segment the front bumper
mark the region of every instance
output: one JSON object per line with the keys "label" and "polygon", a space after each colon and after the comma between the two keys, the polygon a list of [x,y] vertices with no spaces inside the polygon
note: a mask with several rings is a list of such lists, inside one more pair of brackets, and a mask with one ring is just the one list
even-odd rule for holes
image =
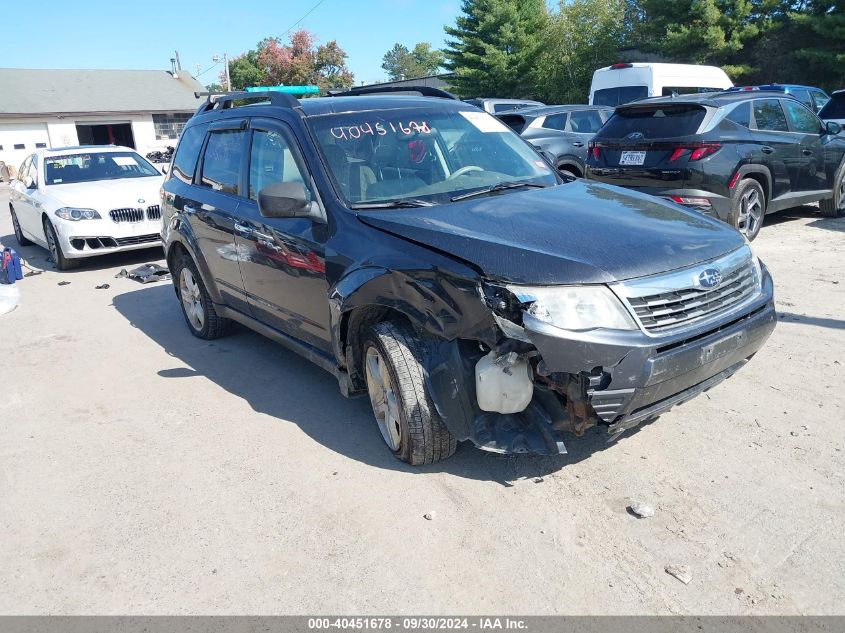
{"label": "front bumper", "polygon": [[119,252],[153,247],[161,245],[161,220],[148,220],[130,223],[117,223],[107,219],[100,220],[60,221],[53,221],[65,256],[70,259],[83,258],[113,252]]}
{"label": "front bumper", "polygon": [[601,330],[580,333],[564,331],[529,317],[524,321],[525,331],[537,349],[549,372],[586,373],[601,377],[596,386],[588,391],[588,402],[599,419],[608,425],[613,437],[645,420],[656,416],[711,388],[737,371],[761,348],[775,327],[776,319],[771,276],[764,269],[761,293],[746,305],[720,318],[670,336],[654,337],[639,331],[628,332]]}

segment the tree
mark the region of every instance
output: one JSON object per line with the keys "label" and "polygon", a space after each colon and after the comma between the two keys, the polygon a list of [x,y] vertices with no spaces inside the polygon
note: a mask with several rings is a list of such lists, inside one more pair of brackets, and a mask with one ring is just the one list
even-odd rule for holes
{"label": "tree", "polygon": [[804,66],[805,81],[831,89],[842,87],[845,82],[845,0],[826,1],[817,0],[808,2],[809,5],[804,12],[790,12],[789,17],[797,28],[798,34],[795,52],[795,56]]}
{"label": "tree", "polygon": [[593,72],[598,68],[618,61],[618,52],[626,37],[625,13],[629,6],[627,0],[560,0],[558,13],[552,15],[546,38],[546,43],[540,65],[544,82],[537,96],[548,103],[586,103]]}
{"label": "tree", "polygon": [[446,27],[446,33],[452,39],[447,42],[445,67],[455,74],[450,82],[453,90],[463,96],[531,97],[536,91],[539,78],[538,63],[542,53],[548,16],[544,0],[463,0],[461,11],[454,27]]}
{"label": "tree", "polygon": [[[300,30],[291,34],[287,43],[275,37],[266,38],[257,44],[256,48],[234,58],[230,63],[230,73],[233,89],[242,89],[248,86],[295,85],[317,85],[324,91],[331,88],[347,88],[353,85],[354,77],[346,65],[346,54],[334,40],[316,47],[314,35],[305,30]],[[226,73],[221,73],[222,80]]]}
{"label": "tree", "polygon": [[393,81],[426,76],[434,74],[445,62],[445,57],[442,51],[433,48],[429,42],[421,42],[416,44],[413,50],[409,50],[406,46],[397,43],[384,55],[382,67],[388,74],[389,79]]}

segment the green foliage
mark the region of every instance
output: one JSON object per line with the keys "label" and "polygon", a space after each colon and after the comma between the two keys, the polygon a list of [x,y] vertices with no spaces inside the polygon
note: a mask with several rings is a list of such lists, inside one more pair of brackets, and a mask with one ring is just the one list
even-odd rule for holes
{"label": "green foliage", "polygon": [[790,12],[789,17],[794,23],[797,31],[795,56],[804,66],[804,78],[829,89],[840,88],[845,84],[845,0],[827,1],[812,1],[804,12]]}
{"label": "green foliage", "polygon": [[445,57],[442,51],[433,48],[429,42],[420,42],[411,50],[401,44],[397,43],[384,55],[382,67],[388,74],[389,79],[393,81],[426,76],[434,74],[445,62]]}
{"label": "green foliage", "polygon": [[463,0],[461,11],[454,27],[446,27],[446,33],[451,38],[447,43],[445,66],[455,74],[451,82],[451,88],[461,96],[531,97],[535,93],[539,77],[539,61],[542,56],[549,19],[544,0]]}
{"label": "green foliage", "polygon": [[[291,34],[287,44],[278,38],[266,38],[257,44],[256,48],[234,58],[230,62],[230,75],[233,89],[238,90],[248,86],[293,85],[318,85],[323,91],[333,88],[349,88],[353,83],[354,77],[347,67],[345,62],[347,55],[334,40],[316,47],[314,36],[306,30],[300,30]],[[225,71],[221,75],[221,82],[225,82]]]}
{"label": "green foliage", "polygon": [[626,39],[625,17],[628,4],[625,0],[560,0],[558,13],[552,15],[546,38],[544,53],[540,62],[542,81],[535,94],[547,103],[586,103],[593,72],[618,60],[618,51]]}

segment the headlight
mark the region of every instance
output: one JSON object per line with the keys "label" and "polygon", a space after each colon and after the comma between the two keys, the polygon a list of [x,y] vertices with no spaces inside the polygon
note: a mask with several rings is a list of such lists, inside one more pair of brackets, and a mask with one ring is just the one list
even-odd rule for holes
{"label": "headlight", "polygon": [[101,219],[101,217],[97,211],[92,209],[68,207],[63,207],[55,211],[55,215],[65,220],[76,221],[90,219]]}
{"label": "headlight", "polygon": [[585,330],[599,328],[606,328],[624,330],[636,330],[637,325],[620,301],[606,286],[564,286],[542,287],[508,286],[509,290],[523,303],[530,303],[527,312],[536,318],[559,328],[570,330]]}

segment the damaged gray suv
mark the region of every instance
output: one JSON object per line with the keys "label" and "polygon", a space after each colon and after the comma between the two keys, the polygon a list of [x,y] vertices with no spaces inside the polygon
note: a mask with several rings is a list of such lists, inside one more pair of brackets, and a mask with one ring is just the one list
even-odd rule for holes
{"label": "damaged gray suv", "polygon": [[208,340],[227,333],[232,322],[243,324],[298,352],[336,376],[345,396],[368,395],[384,442],[397,457],[413,464],[428,464],[452,455],[460,439],[492,452],[564,454],[568,434],[581,435],[591,426],[605,427],[611,438],[684,402],[734,374],[762,347],[775,326],[772,280],[743,237],[727,225],[660,199],[593,182],[563,178],[515,133],[489,114],[429,89],[426,96],[366,94],[355,90],[337,96],[299,101],[281,93],[242,93],[210,97],[185,127],[162,193],[162,236],[178,299],[191,334]]}

